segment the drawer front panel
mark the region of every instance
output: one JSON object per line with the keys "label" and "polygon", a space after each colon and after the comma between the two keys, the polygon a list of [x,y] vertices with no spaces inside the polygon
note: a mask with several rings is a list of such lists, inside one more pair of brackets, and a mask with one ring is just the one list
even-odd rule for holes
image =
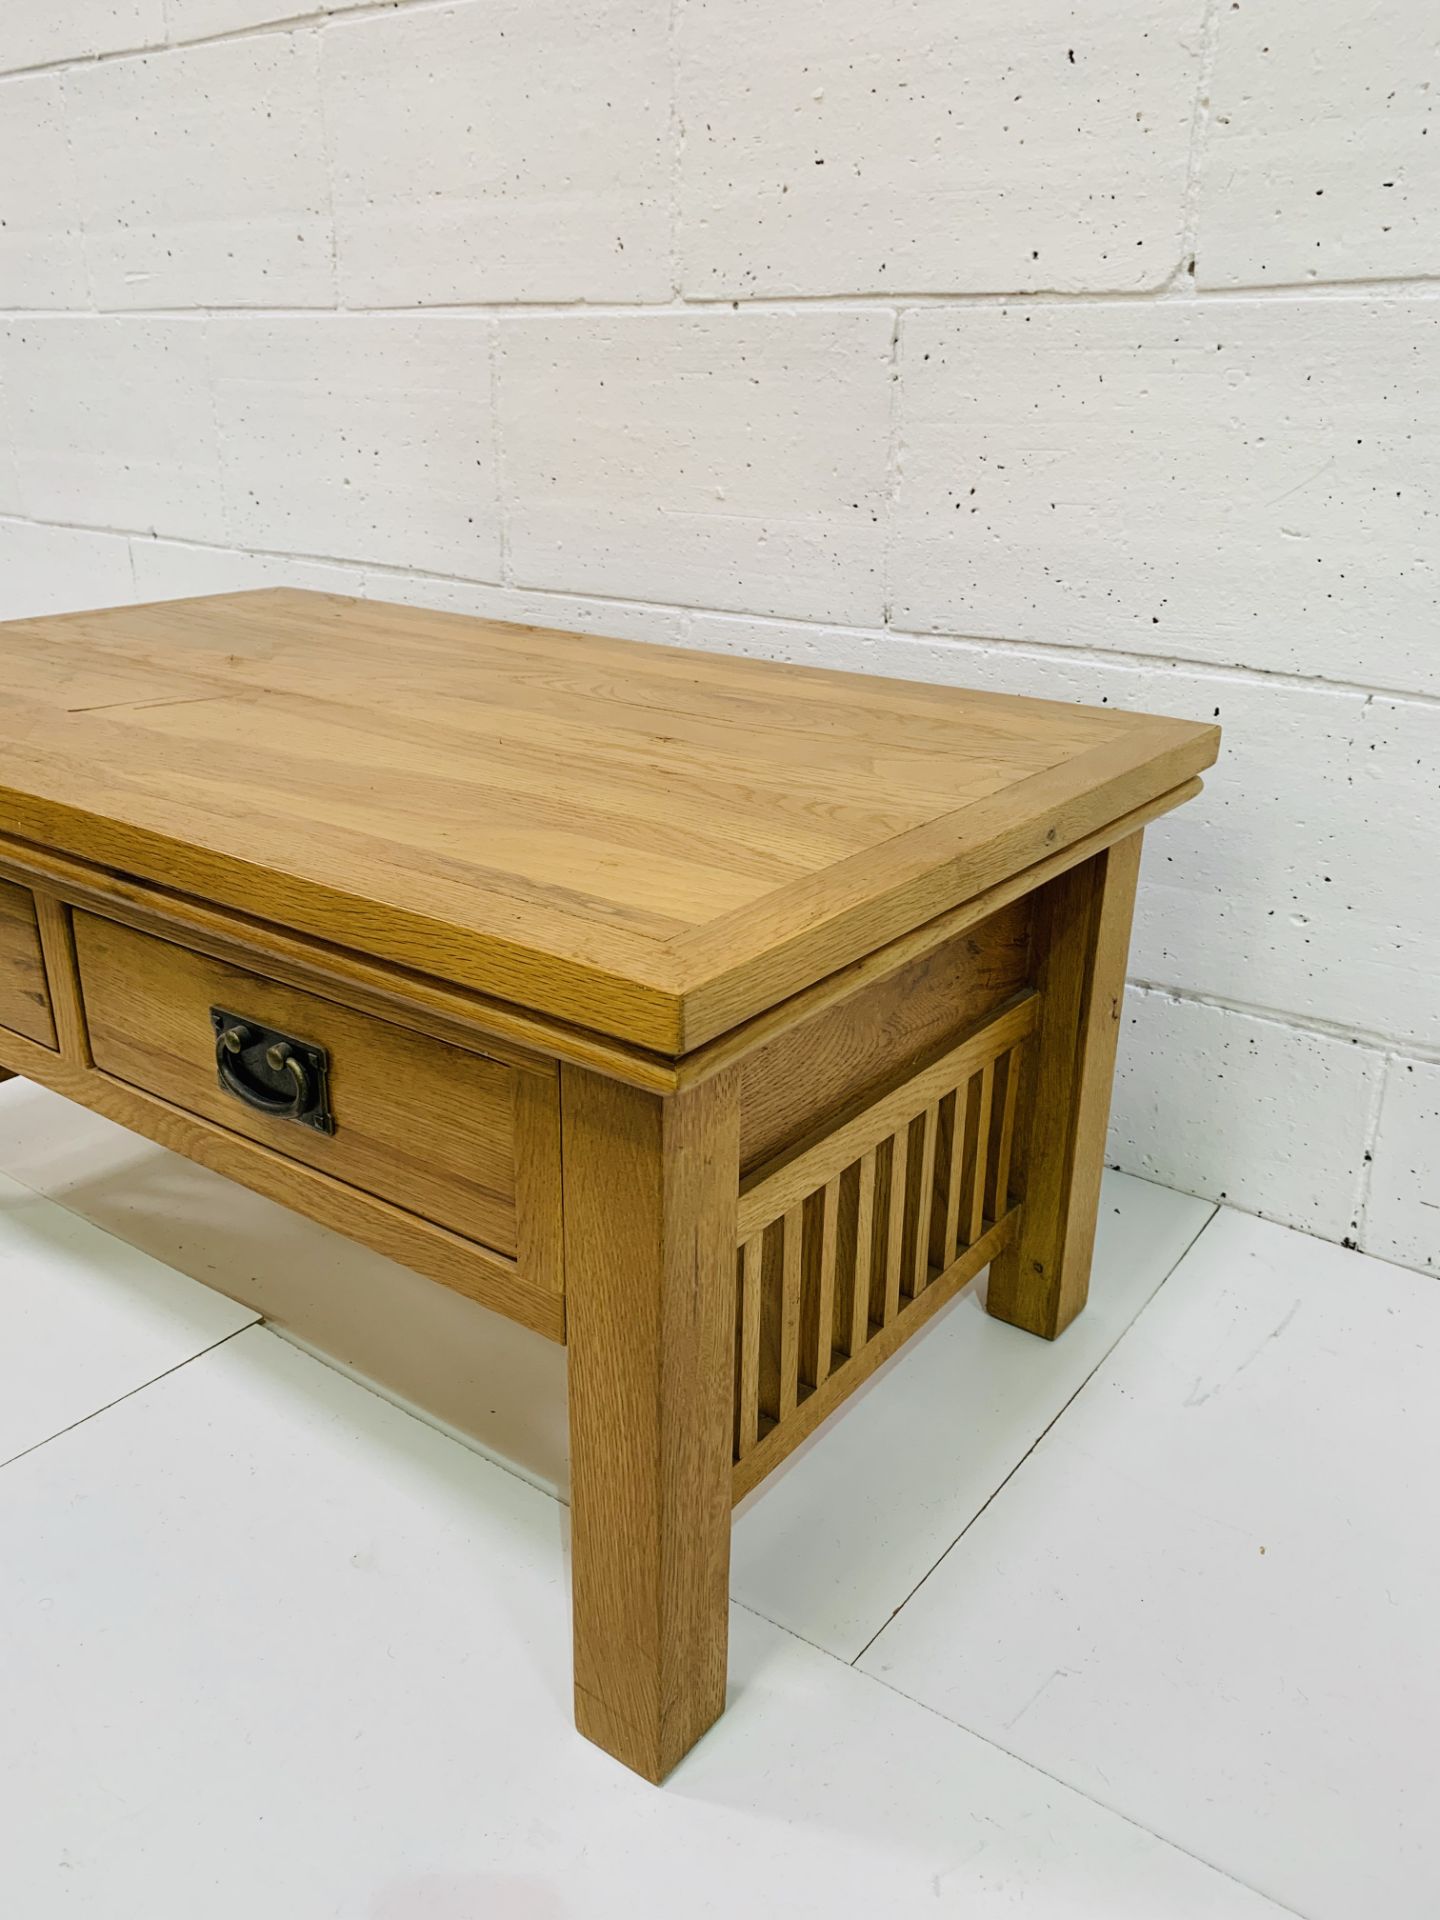
{"label": "drawer front panel", "polygon": [[57,1041],[37,925],[34,899],[27,889],[0,880],[0,1025],[44,1046],[55,1048]]}
{"label": "drawer front panel", "polygon": [[[101,1071],[510,1257],[517,1256],[516,1115],[521,1082],[536,1077],[517,1067],[451,1046],[91,914],[75,913],[74,926],[80,978],[93,1060]],[[259,1111],[219,1084],[213,1008],[327,1051],[331,1133]]]}

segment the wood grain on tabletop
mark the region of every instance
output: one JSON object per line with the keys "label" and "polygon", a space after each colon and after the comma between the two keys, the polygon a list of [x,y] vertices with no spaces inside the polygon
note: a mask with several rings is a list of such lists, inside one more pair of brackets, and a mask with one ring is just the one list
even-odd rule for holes
{"label": "wood grain on tabletop", "polygon": [[7,693],[0,710],[0,830],[670,1054],[687,1050],[1192,776],[1215,757],[1217,729],[1192,723],[526,628],[284,589],[12,623],[4,629]]}

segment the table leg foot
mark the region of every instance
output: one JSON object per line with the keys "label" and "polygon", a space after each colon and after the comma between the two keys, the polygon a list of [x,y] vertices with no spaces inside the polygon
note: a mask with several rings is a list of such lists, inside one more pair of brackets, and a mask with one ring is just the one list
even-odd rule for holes
{"label": "table leg foot", "polygon": [[1036,896],[1034,937],[1042,1012],[1021,1069],[1020,1114],[1010,1191],[1021,1207],[1017,1234],[991,1267],[986,1305],[990,1314],[1046,1338],[1055,1338],[1084,1306],[1088,1289],[1142,834],[1138,832],[1054,880]]}
{"label": "table leg foot", "polygon": [[726,1685],[739,1135],[734,1075],[720,1075],[664,1100],[580,1069],[566,1069],[562,1089],[566,1182],[566,1265],[572,1488],[572,1558],[576,1723],[582,1733],[649,1780],[661,1780],[723,1711]]}

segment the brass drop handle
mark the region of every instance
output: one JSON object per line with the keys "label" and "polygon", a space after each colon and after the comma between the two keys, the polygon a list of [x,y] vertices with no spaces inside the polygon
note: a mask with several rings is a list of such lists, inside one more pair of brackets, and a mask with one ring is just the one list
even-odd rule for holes
{"label": "brass drop handle", "polygon": [[[323,1131],[334,1131],[325,1096],[326,1058],[321,1049],[303,1045],[266,1028],[217,1013],[212,1016],[216,1034],[216,1058],[220,1084],[224,1090],[254,1110],[273,1117],[300,1120]],[[270,1084],[266,1074],[279,1084]]]}

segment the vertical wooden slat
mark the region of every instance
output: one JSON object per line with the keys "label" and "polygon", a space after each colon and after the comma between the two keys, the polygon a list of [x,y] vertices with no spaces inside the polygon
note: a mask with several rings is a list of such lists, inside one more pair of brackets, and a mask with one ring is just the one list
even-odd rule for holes
{"label": "vertical wooden slat", "polygon": [[906,1197],[909,1147],[909,1127],[906,1123],[891,1136],[887,1202],[887,1246],[885,1267],[882,1324],[888,1326],[898,1311],[902,1271],[906,1218]]}
{"label": "vertical wooden slat", "polygon": [[737,1464],[742,1456],[742,1382],[744,1326],[743,1273],[743,1247],[736,1252],[734,1295],[732,1371],[732,1443],[735,1460]]}
{"label": "vertical wooden slat", "polygon": [[856,1161],[839,1175],[835,1287],[832,1318],[833,1322],[832,1345],[835,1356],[849,1356],[853,1306],[853,1288],[856,1256],[857,1200],[859,1165]]}
{"label": "vertical wooden slat", "polygon": [[953,1156],[953,1134],[955,1111],[955,1095],[947,1093],[941,1096],[936,1105],[935,1167],[929,1216],[929,1263],[938,1276],[949,1264],[947,1237],[949,1219],[949,1172]]}
{"label": "vertical wooden slat", "polygon": [[872,1148],[860,1159],[855,1242],[855,1255],[849,1351],[851,1357],[857,1356],[869,1340],[871,1275],[873,1261],[876,1172],[876,1152]]}
{"label": "vertical wooden slat", "polygon": [[817,1322],[813,1377],[817,1386],[823,1383],[830,1373],[834,1341],[835,1299],[840,1193],[840,1176],[836,1175],[826,1186],[823,1192],[819,1268]]}
{"label": "vertical wooden slat", "polygon": [[972,1244],[983,1232],[986,1179],[993,1094],[994,1071],[992,1063],[985,1066],[978,1077],[978,1094],[972,1084],[974,1115],[973,1158],[970,1166],[967,1193],[970,1210],[967,1241]]}
{"label": "vertical wooden slat", "polygon": [[800,1345],[799,1341],[804,1249],[804,1208],[802,1202],[789,1210],[783,1219],[783,1246],[779,1403],[779,1418],[783,1420],[796,1409],[798,1398]]}
{"label": "vertical wooden slat", "polygon": [[740,1347],[739,1362],[737,1454],[742,1458],[758,1441],[762,1262],[763,1233],[752,1237],[741,1249],[740,1300]]}
{"label": "vertical wooden slat", "polygon": [[1017,1096],[1020,1062],[1020,1050],[1017,1046],[1003,1060],[1004,1085],[1001,1099],[993,1162],[988,1175],[987,1197],[989,1217],[993,1220],[1001,1219],[1008,1208],[1008,1187],[1017,1105]]}
{"label": "vertical wooden slat", "polygon": [[948,1267],[958,1256],[961,1245],[961,1198],[964,1174],[968,1104],[968,1085],[962,1085],[955,1090],[949,1145],[950,1149],[946,1212],[943,1245],[943,1265]]}
{"label": "vertical wooden slat", "polygon": [[775,1422],[780,1418],[783,1302],[782,1261],[783,1220],[772,1223],[760,1232],[760,1278],[761,1298],[758,1402],[762,1418]]}
{"label": "vertical wooden slat", "polygon": [[913,1297],[922,1293],[929,1279],[930,1234],[934,1200],[934,1176],[939,1115],[938,1103],[933,1103],[924,1112],[919,1178],[914,1201],[914,1241],[910,1291]]}
{"label": "vertical wooden slat", "polygon": [[974,1179],[977,1157],[979,1114],[980,1077],[978,1073],[971,1077],[957,1093],[957,1112],[960,1116],[960,1163],[958,1181],[959,1192],[956,1243],[957,1253],[973,1243],[972,1220],[974,1209]]}
{"label": "vertical wooden slat", "polygon": [[791,1206],[740,1246],[737,1285],[735,1423],[737,1460],[758,1445],[763,1427],[790,1419],[806,1396],[829,1380],[839,1354],[853,1360],[868,1344],[874,1327],[891,1327],[907,1301],[917,1299],[940,1273],[985,1233],[986,1223],[1003,1214],[1011,1145],[1018,1114],[1016,1061],[1012,1052],[987,1063],[953,1092],[944,1092],[900,1128]]}

